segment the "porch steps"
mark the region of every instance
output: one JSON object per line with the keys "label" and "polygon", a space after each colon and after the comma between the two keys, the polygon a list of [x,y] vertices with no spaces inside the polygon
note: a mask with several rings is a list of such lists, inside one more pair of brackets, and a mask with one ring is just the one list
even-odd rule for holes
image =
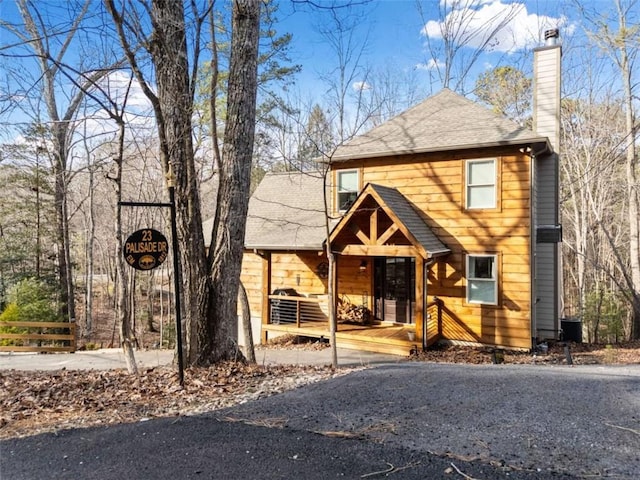
{"label": "porch steps", "polygon": [[404,356],[409,356],[412,348],[419,348],[418,342],[398,341],[390,341],[382,342],[374,341],[370,338],[363,340],[352,338],[343,338],[337,337],[337,348],[343,348],[377,353]]}

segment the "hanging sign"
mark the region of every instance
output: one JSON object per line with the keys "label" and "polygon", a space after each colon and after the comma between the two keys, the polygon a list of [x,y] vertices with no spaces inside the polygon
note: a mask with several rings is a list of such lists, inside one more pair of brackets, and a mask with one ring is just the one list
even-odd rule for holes
{"label": "hanging sign", "polygon": [[140,270],[151,270],[161,265],[165,260],[168,254],[168,243],[166,237],[161,233],[153,229],[141,229],[131,234],[127,239],[123,247],[123,254],[126,261],[131,267]]}

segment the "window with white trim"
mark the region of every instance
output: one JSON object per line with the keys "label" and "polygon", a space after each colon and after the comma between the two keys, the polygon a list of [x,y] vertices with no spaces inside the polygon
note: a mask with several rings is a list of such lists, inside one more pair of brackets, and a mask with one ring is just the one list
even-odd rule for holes
{"label": "window with white trim", "polygon": [[467,303],[473,303],[495,305],[498,303],[497,261],[497,255],[467,255],[467,270],[466,274],[467,280]]}
{"label": "window with white trim", "polygon": [[336,172],[337,195],[336,200],[337,210],[341,212],[347,211],[357,197],[359,188],[359,177],[358,170],[342,170]]}
{"label": "window with white trim", "polygon": [[496,208],[496,182],[496,159],[481,159],[477,160],[466,160],[466,209],[487,209]]}

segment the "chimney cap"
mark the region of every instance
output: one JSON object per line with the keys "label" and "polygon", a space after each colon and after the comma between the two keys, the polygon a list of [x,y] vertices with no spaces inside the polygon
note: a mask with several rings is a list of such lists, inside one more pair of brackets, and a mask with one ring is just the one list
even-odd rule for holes
{"label": "chimney cap", "polygon": [[557,39],[559,38],[559,29],[555,28],[544,31],[544,35],[545,41],[545,45],[549,46],[558,44],[557,43]]}

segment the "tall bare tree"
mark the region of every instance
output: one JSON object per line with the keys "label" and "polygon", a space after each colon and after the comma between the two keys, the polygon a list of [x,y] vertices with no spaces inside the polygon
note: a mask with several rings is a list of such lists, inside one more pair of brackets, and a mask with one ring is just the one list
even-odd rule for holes
{"label": "tall bare tree", "polygon": [[501,66],[481,74],[475,82],[475,94],[482,101],[492,106],[494,112],[504,116],[522,125],[531,126],[532,81],[520,70],[511,66]]}
{"label": "tall bare tree", "polygon": [[[176,180],[177,227],[181,258],[181,271],[186,325],[186,356],[189,364],[206,364],[237,357],[237,295],[244,237],[244,227],[248,202],[257,86],[257,61],[260,8],[259,0],[237,0],[233,2],[232,35],[227,114],[216,216],[208,260],[204,243],[192,134],[192,117],[201,38],[200,33],[213,5],[210,1],[199,11],[197,2],[190,2],[191,31],[187,30],[182,2],[166,2],[158,0],[139,2],[105,0],[106,8],[112,16],[122,45],[131,67],[154,110],[159,136],[161,160],[167,173],[171,170]],[[151,88],[146,73],[141,66],[141,55],[144,51],[149,55],[154,65],[157,93]],[[147,35],[140,26],[146,23],[151,23],[152,31]],[[187,38],[191,39],[192,50],[188,49]]]}
{"label": "tall bare tree", "polygon": [[258,83],[258,53],[260,18],[260,0],[235,0],[233,4],[231,53],[228,86],[227,119],[220,168],[220,183],[212,236],[212,244],[209,255],[212,285],[210,305],[215,314],[199,333],[201,348],[200,354],[203,360],[217,361],[225,359],[237,347],[231,343],[237,338],[237,317],[237,303],[250,185],[255,128],[256,102]]}
{"label": "tall bare tree", "polygon": [[[578,3],[581,12],[592,28],[586,32],[590,39],[601,48],[617,68],[622,89],[621,97],[625,115],[625,135],[622,146],[625,153],[626,185],[626,197],[628,216],[629,247],[628,266],[620,265],[620,269],[626,285],[626,294],[633,309],[632,337],[640,340],[640,168],[637,156],[637,143],[638,130],[635,98],[639,87],[637,66],[636,62],[640,48],[640,3],[636,0],[613,0],[613,11],[601,10],[593,11]],[[626,263],[622,256],[619,256],[621,262]]]}
{"label": "tall bare tree", "polygon": [[[17,25],[2,21],[2,27],[11,32],[19,41],[6,55],[13,55],[12,51],[16,49],[26,49],[35,61],[40,73],[33,86],[22,85],[24,91],[38,90],[45,105],[46,117],[36,119],[46,125],[48,131],[46,147],[51,163],[55,186],[54,192],[56,211],[58,276],[61,301],[61,312],[67,320],[75,321],[75,306],[68,205],[69,164],[72,140],[76,126],[76,119],[86,93],[97,81],[109,72],[105,65],[88,65],[95,59],[79,56],[77,67],[71,68],[63,62],[71,56],[71,49],[80,32],[80,27],[88,12],[92,2],[87,0],[82,3],[71,2],[59,12],[62,26],[46,23],[52,16],[42,14],[43,5],[30,0],[16,0],[23,24]],[[65,91],[62,85],[71,75],[78,87]],[[40,118],[40,112],[36,109],[35,115]]]}
{"label": "tall bare tree", "polygon": [[[188,52],[185,13],[182,2],[165,2],[155,0],[143,3],[124,1],[117,6],[115,0],[105,0],[105,4],[114,21],[119,38],[132,70],[154,110],[160,147],[160,156],[165,174],[175,175],[175,189],[178,242],[181,258],[181,272],[174,273],[181,276],[183,288],[183,310],[186,328],[185,336],[186,342],[185,355],[189,363],[196,362],[199,349],[194,333],[198,330],[198,324],[205,322],[208,317],[208,298],[209,284],[200,210],[200,202],[195,168],[191,121],[193,110],[194,87],[193,78],[198,61],[200,38],[195,39],[195,51]],[[157,92],[151,86],[151,80],[141,65],[142,53],[149,54],[154,66]],[[198,32],[206,17],[206,12],[198,12],[193,4],[196,27]],[[152,32],[148,34],[141,28],[148,21],[152,26]]]}
{"label": "tall bare tree", "polygon": [[461,93],[466,93],[466,83],[471,70],[484,52],[502,49],[498,39],[500,34],[517,34],[508,30],[509,24],[523,7],[522,3],[510,3],[488,18],[479,19],[479,12],[484,9],[489,11],[486,5],[476,0],[443,0],[438,2],[439,16],[438,20],[427,20],[425,4],[434,2],[416,0],[418,12],[424,23],[423,34],[426,40],[427,51],[426,68],[436,73],[439,84],[444,88],[450,88]]}

